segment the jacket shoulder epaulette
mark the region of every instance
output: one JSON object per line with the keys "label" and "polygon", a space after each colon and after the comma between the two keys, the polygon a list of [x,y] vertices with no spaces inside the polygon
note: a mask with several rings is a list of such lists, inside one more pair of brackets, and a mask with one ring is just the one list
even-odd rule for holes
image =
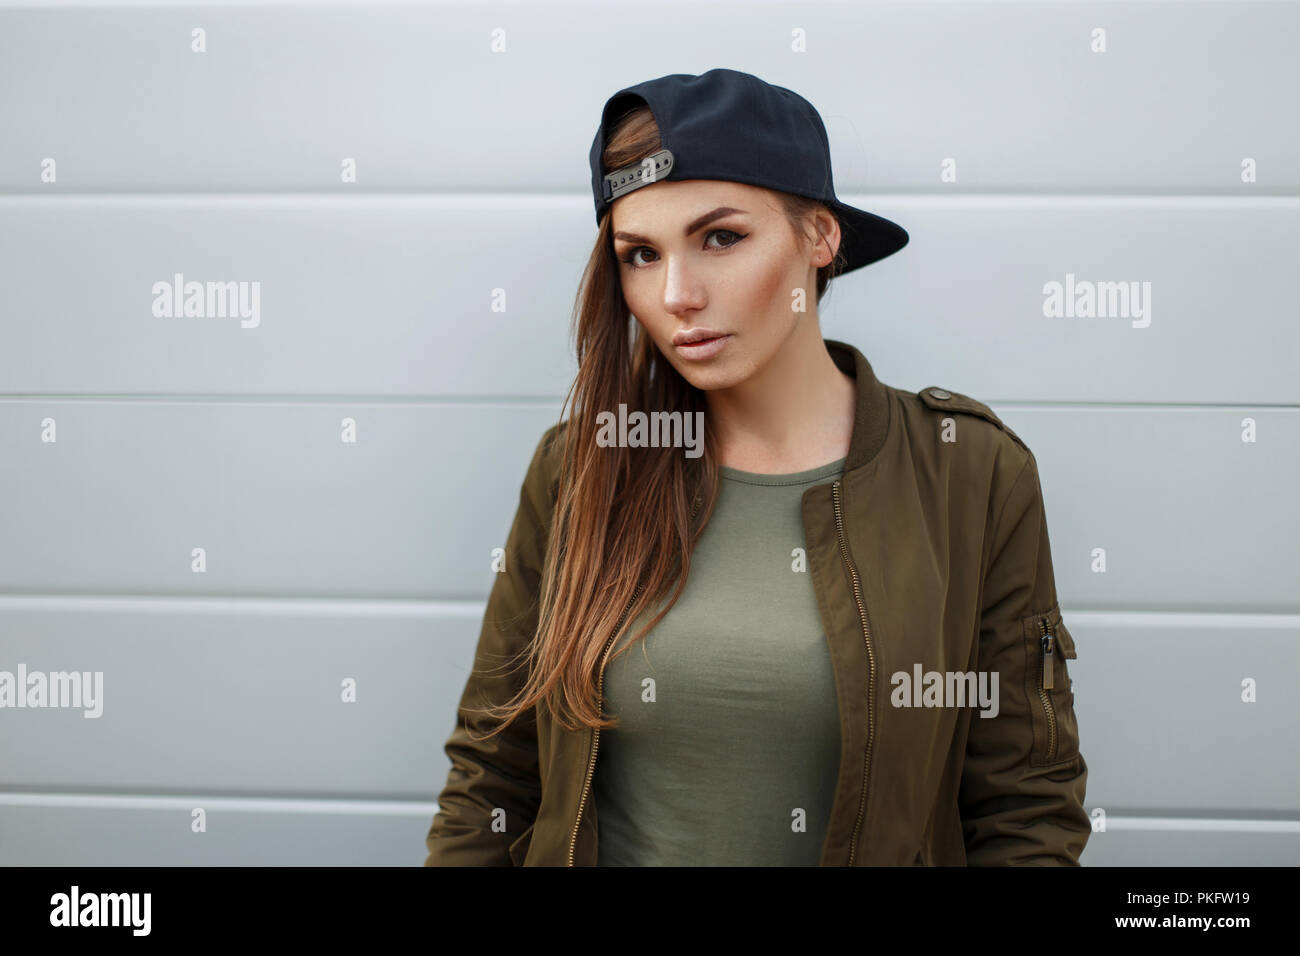
{"label": "jacket shoulder epaulette", "polygon": [[939,411],[955,411],[975,415],[988,421],[1003,431],[1028,452],[1028,447],[1022,439],[995,414],[989,406],[969,396],[936,386],[932,386],[922,389],[917,393],[922,402],[930,408]]}

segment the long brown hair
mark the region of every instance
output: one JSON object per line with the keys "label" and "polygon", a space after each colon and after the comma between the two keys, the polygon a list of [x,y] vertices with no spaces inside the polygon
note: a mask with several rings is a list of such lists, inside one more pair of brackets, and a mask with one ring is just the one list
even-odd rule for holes
{"label": "long brown hair", "polygon": [[[595,679],[607,644],[672,588],[668,603],[617,653],[627,651],[661,620],[684,590],[694,546],[712,514],[718,486],[714,431],[706,414],[702,455],[690,460],[677,448],[599,446],[597,414],[618,409],[680,411],[684,417],[707,411],[704,392],[689,383],[667,362],[631,315],[624,300],[611,235],[612,214],[604,215],[578,291],[571,335],[576,338],[578,372],[564,403],[574,409],[562,426],[563,446],[559,491],[541,586],[538,629],[527,649],[530,671],[526,682],[511,700],[479,711],[501,720],[489,737],[535,706],[543,703],[564,728],[617,726],[600,712]],[[612,125],[602,159],[605,172],[633,164],[662,149],[658,127],[649,108],[641,104]],[[828,207],[814,199],[773,191],[798,238],[811,212]],[[833,261],[817,271],[817,302],[844,265],[842,243]]]}

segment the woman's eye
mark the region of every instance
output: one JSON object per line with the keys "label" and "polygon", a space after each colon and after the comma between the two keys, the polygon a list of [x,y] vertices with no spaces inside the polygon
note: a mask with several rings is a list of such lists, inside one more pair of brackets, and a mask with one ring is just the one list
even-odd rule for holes
{"label": "woman's eye", "polygon": [[630,265],[634,268],[640,268],[640,266],[635,260],[636,255],[643,250],[649,251],[644,247],[637,247],[629,252],[627,256],[623,257],[621,261]]}
{"label": "woman's eye", "polygon": [[722,229],[713,231],[708,235],[725,235],[735,237],[732,241],[725,243],[724,248],[735,244],[745,237],[731,230]]}
{"label": "woman's eye", "polygon": [[[723,236],[732,237],[729,241],[725,241],[722,245],[711,247],[716,249],[723,248],[729,248],[745,238],[747,234],[742,234],[726,229],[716,229],[710,231],[706,236],[706,241],[715,236]],[[626,256],[621,258],[622,262],[627,263],[635,269],[644,267],[642,263],[637,260],[637,255],[643,251],[653,256],[653,251],[644,246],[631,249]]]}

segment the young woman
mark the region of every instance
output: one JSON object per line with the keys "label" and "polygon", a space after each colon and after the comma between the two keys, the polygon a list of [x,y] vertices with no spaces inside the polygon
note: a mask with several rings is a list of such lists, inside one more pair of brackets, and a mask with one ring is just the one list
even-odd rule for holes
{"label": "young woman", "polygon": [[718,69],[698,76],[674,74],[621,90],[606,102],[590,158],[599,233],[579,293],[573,413],[543,434],[530,464],[447,751],[453,763],[427,839],[427,865],[669,865],[1076,864],[1091,830],[1083,804],[1086,780],[1066,661],[1076,655],[1057,600],[1037,465],[1028,447],[981,402],[937,387],[911,393],[881,383],[856,347],[821,337],[818,309],[831,277],[878,260],[906,245],[902,228],[835,199],[825,126],[804,98],[745,73]]}

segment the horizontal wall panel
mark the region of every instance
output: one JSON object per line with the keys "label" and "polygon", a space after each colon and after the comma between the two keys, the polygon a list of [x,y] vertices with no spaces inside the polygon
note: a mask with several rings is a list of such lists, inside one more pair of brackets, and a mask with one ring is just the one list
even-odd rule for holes
{"label": "horizontal wall panel", "polygon": [[[595,234],[585,199],[569,197],[187,197],[0,198],[0,260],[6,263],[0,394],[104,395],[563,396],[576,369],[568,335],[575,295]],[[910,389],[937,384],[990,401],[1300,404],[1293,358],[1300,350],[1291,274],[1300,240],[1300,199],[899,198],[868,204],[910,230],[910,246],[880,263],[837,280],[820,308],[823,334],[858,344],[884,382]],[[1094,289],[1099,315],[1046,316],[1052,282],[1072,304]],[[186,314],[184,283],[199,283],[192,313]],[[725,300],[708,308],[725,326]]]}
{"label": "horizontal wall panel", "polygon": [[[0,789],[97,789],[138,794],[175,794],[197,789],[214,794],[436,799],[451,764],[441,748],[456,724],[457,704],[471,669],[483,605],[370,607],[352,602],[304,602],[267,608],[235,601],[214,605],[164,602],[152,610],[139,609],[144,602],[76,602],[70,610],[26,610],[21,602],[0,600],[0,670],[102,672],[99,717],[85,717],[85,706],[0,709]],[[352,681],[355,701],[344,701],[344,681]]]}
{"label": "horizontal wall panel", "polygon": [[[1069,662],[1081,748],[1089,769],[1086,805],[1115,815],[1133,811],[1156,817],[1167,813],[1231,815],[1235,810],[1300,819],[1300,703],[1292,690],[1300,681],[1300,617],[1293,615],[1137,615],[1073,612],[1067,607],[1063,616],[1076,640],[1078,658]],[[1246,681],[1253,681],[1254,702],[1243,702]]]}
{"label": "horizontal wall panel", "polygon": [[[13,804],[0,792],[0,866],[421,866],[428,854],[423,841],[437,809],[436,802],[425,806],[395,803],[389,812],[336,806],[334,801],[304,801],[279,809],[262,809],[268,801],[220,799],[197,794],[190,799],[150,799],[137,802],[109,800],[106,807],[94,799],[41,803],[39,797],[22,797]],[[193,809],[203,809],[206,831],[192,832]]]}
{"label": "horizontal wall panel", "polygon": [[[493,583],[493,549],[504,547],[528,465],[542,435],[558,418],[560,408],[444,405],[70,402],[0,402],[0,435],[13,465],[0,473],[0,592],[288,595],[447,598],[485,597]],[[54,419],[58,442],[39,440],[45,418]],[[344,418],[354,419],[356,442],[342,442]],[[195,548],[203,548],[206,571],[193,571]]]}
{"label": "horizontal wall panel", "polygon": [[1085,866],[1123,866],[1142,867],[1165,866],[1190,867],[1279,866],[1294,867],[1300,864],[1300,828],[1293,821],[1255,820],[1248,829],[1231,820],[1206,820],[1203,826],[1190,824],[1203,822],[1174,819],[1154,821],[1142,818],[1109,820],[1106,832],[1093,832],[1079,861]]}
{"label": "horizontal wall panel", "polygon": [[[19,598],[0,602],[0,670],[103,672],[102,716],[90,719],[70,708],[0,710],[0,790],[77,790],[172,794],[201,790],[215,794],[437,799],[450,765],[441,747],[455,723],[456,706],[470,670],[482,606],[369,614],[362,603],[333,608],[325,601],[306,609],[213,608],[169,601],[153,612],[109,602],[32,608]],[[1300,699],[1288,690],[1300,681],[1300,617],[1288,616],[1107,615],[1076,611],[1066,605],[1064,614],[1078,647],[1078,658],[1069,662],[1083,754],[1089,766],[1087,805],[1111,814],[1188,815],[1211,813],[1295,814],[1300,790]],[[356,679],[357,703],[340,703],[341,680]],[[1244,678],[1256,681],[1256,703],[1240,702]]]}
{"label": "horizontal wall panel", "polygon": [[[990,198],[888,200],[866,207],[907,227],[910,245],[884,261],[843,277],[824,302],[823,334],[860,343],[880,376],[891,384],[916,388],[937,384],[987,401],[1018,401],[1267,404],[1300,404],[1300,385],[1289,371],[1300,348],[1294,293],[1288,280],[1300,242],[1300,201],[1295,200]],[[1062,315],[1047,315],[1057,289],[1063,302],[1085,303],[1091,293],[1097,306],[1091,315],[1073,307]]]}
{"label": "horizontal wall panel", "polygon": [[[1300,511],[1293,492],[1300,469],[1300,409],[1205,408],[1191,407],[1156,410],[1128,408],[1073,409],[996,406],[1000,418],[1027,443],[1038,461],[1058,593],[1072,606],[1102,610],[1138,609],[1200,611],[1293,612],[1300,610]],[[1252,418],[1255,442],[1242,442],[1244,418]]]}
{"label": "horizontal wall panel", "polygon": [[[0,471],[0,592],[58,593],[485,598],[492,584],[492,550],[504,546],[530,456],[561,409],[531,406],[62,401],[34,399],[0,402],[0,441],[12,466]],[[998,407],[1039,460],[1058,590],[1065,602],[1092,609],[1300,611],[1297,579],[1300,515],[1292,497],[1300,463],[1300,410],[1253,410],[1258,442],[1240,441],[1243,410]],[[355,418],[358,442],[340,441],[340,421]],[[58,442],[40,441],[45,418],[56,421]],[[193,548],[205,548],[206,572],[193,572]],[[1093,570],[1098,547],[1105,551],[1105,573]]]}
{"label": "horizontal wall panel", "polygon": [[[576,368],[566,346],[570,315],[589,228],[579,227],[575,201],[557,217],[553,200],[533,212],[533,224],[548,223],[546,241],[506,202],[383,198],[330,200],[326,207],[304,198],[257,197],[244,200],[173,199],[56,201],[0,200],[0,251],[6,264],[4,349],[0,349],[0,385],[6,393],[90,393],[561,396]],[[184,300],[168,304],[154,286],[174,287],[177,282],[203,282],[199,315],[184,315]],[[555,236],[557,222],[568,222],[567,236]]]}
{"label": "horizontal wall panel", "polygon": [[[1290,3],[1113,3],[1101,18],[1092,3],[801,3],[794,6],[666,3],[644,18],[623,4],[624,22],[588,4],[356,4],[127,7],[0,10],[0,116],[5,117],[6,149],[0,151],[0,189],[30,191],[316,189],[585,189],[587,153],[605,98],[624,86],[672,72],[698,73],[722,64],[744,69],[810,98],[828,126],[839,188],[1189,192],[1295,191],[1300,188],[1300,129],[1283,121],[1300,75],[1292,41],[1300,32],[1300,8]],[[343,160],[356,160],[356,184],[340,183]],[[57,161],[57,184],[41,183],[42,162]],[[1243,160],[1257,165],[1257,183],[1241,184]],[[940,182],[946,160],[955,163],[956,183]],[[204,29],[205,52],[192,52],[194,29]],[[1105,30],[1105,52],[1094,50],[1096,29]],[[1206,69],[1206,50],[1224,69]]]}
{"label": "horizontal wall panel", "polygon": [[[68,805],[42,803],[37,796],[12,804],[0,793],[0,866],[419,866],[427,856],[424,839],[436,808],[405,804],[385,814],[334,811],[329,801],[277,811],[258,808],[265,802],[209,799],[140,801],[164,806],[98,806],[93,797]],[[1111,818],[1105,832],[1093,832],[1079,862],[1085,866],[1292,866],[1300,864],[1300,828],[1286,821],[1263,820],[1244,830],[1240,821]],[[190,831],[191,810],[197,806],[206,808],[207,832],[199,834]]]}

